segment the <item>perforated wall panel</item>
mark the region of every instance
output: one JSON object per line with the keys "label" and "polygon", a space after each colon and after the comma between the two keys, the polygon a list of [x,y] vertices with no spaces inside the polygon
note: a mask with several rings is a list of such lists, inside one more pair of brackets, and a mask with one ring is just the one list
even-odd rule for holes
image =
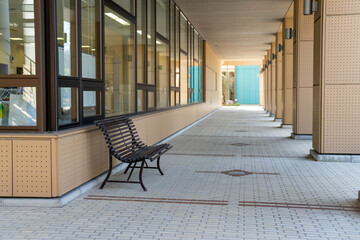
{"label": "perforated wall panel", "polygon": [[321,96],[321,90],[320,86],[314,86],[313,89],[313,95],[314,99],[313,108],[313,147],[316,151],[320,153],[322,152],[321,145],[321,103],[322,105]]}
{"label": "perforated wall panel", "polygon": [[299,88],[298,91],[298,99],[300,99],[298,103],[298,116],[297,129],[296,134],[312,134],[312,126],[313,116],[312,118],[313,112],[313,91],[312,87],[310,88]]}
{"label": "perforated wall panel", "polygon": [[358,0],[326,0],[327,4],[326,5],[326,14],[359,14],[360,12],[360,1]]}
{"label": "perforated wall panel", "polygon": [[12,141],[10,140],[0,140],[0,196],[12,196]]}
{"label": "perforated wall panel", "polygon": [[331,16],[326,18],[326,40],[327,40],[325,48],[325,76],[326,80],[325,83],[360,83],[359,74],[360,76],[360,30],[360,15],[356,15],[352,16]]}
{"label": "perforated wall panel", "polygon": [[298,55],[299,53],[298,79],[297,79],[299,88],[300,87],[312,87],[313,85],[313,52],[314,50],[313,45],[313,41],[303,41],[298,43],[299,45],[299,50]]}
{"label": "perforated wall panel", "polygon": [[19,197],[51,197],[51,158],[50,141],[46,140],[41,141],[25,140],[13,140],[13,195]]}
{"label": "perforated wall panel", "polygon": [[[60,176],[59,191],[58,195],[62,195],[91,179],[95,177],[106,170],[108,166],[108,150],[103,137],[100,131],[95,131],[85,132],[59,138],[59,160]],[[118,160],[113,163],[119,164]]]}
{"label": "perforated wall panel", "polygon": [[360,115],[360,86],[350,85],[345,85],[341,86],[337,85],[327,85],[325,88],[325,92],[324,137],[324,153],[360,154],[359,141],[360,143],[360,127],[359,123]]}
{"label": "perforated wall panel", "polygon": [[298,14],[299,19],[297,22],[298,25],[296,29],[296,33],[297,41],[309,41],[313,40],[314,30],[314,15],[303,15],[303,0],[299,0],[300,6]]}

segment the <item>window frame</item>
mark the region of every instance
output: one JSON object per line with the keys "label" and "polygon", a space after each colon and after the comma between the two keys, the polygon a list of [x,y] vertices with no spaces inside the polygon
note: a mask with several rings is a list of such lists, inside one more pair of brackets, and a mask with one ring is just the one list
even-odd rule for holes
{"label": "window frame", "polygon": [[45,49],[41,47],[45,44],[44,34],[45,36],[43,24],[44,15],[42,11],[43,7],[43,2],[40,0],[34,0],[34,11],[35,45],[35,56],[36,64],[35,68],[37,73],[33,75],[18,75],[14,74],[8,75],[0,75],[0,88],[11,87],[36,87],[36,126],[0,126],[0,130],[8,131],[15,130],[38,131],[43,131],[46,129],[45,106],[45,93],[44,89],[45,83],[45,68],[42,66],[44,62],[45,53]]}

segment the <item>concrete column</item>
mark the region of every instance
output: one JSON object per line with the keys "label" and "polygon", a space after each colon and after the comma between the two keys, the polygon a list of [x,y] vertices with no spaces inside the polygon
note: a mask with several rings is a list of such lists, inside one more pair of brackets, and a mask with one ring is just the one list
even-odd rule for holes
{"label": "concrete column", "polygon": [[303,0],[294,0],[294,27],[296,35],[294,41],[294,82],[293,89],[294,87],[293,97],[294,101],[293,110],[293,132],[292,137],[296,139],[311,139],[312,131],[312,118],[313,96],[313,67],[314,39],[314,15],[307,16],[303,15]]}
{"label": "concrete column", "polygon": [[[276,115],[275,120],[280,122],[282,121],[283,109],[283,86],[282,77],[283,79],[282,70],[282,65],[283,57],[279,47],[278,47],[276,53]],[[283,41],[282,34],[283,34],[282,29],[282,24],[276,35],[276,45],[278,46],[282,46],[283,45]]]}
{"label": "concrete column", "polygon": [[[268,107],[268,111],[271,116],[272,107],[271,98],[272,85],[271,84],[271,65],[272,64],[268,64],[266,72],[267,78],[267,95]],[[270,63],[270,56],[271,52],[269,49],[267,52],[267,59],[269,63]]]}
{"label": "concrete column", "polygon": [[283,48],[282,52],[283,60],[282,64],[283,80],[282,78],[283,86],[283,103],[284,101],[282,120],[282,128],[292,128],[293,118],[293,47],[294,47],[292,39],[286,39],[285,32],[287,28],[294,29],[293,23],[294,21],[293,16],[294,18],[294,4],[292,4],[287,13],[284,19],[283,26]]}
{"label": "concrete column", "polygon": [[316,13],[314,19],[315,25],[314,78],[313,141],[313,149],[311,152],[312,156],[319,161],[327,161],[360,162],[360,110],[359,106],[360,102],[360,70],[359,66],[360,58],[360,43],[359,39],[360,19],[360,1],[355,1],[350,4],[344,4],[344,0],[334,0],[330,1],[320,1],[320,11]]}
{"label": "concrete column", "polygon": [[[271,107],[271,116],[275,117],[276,113],[276,94],[277,88],[276,83],[276,59],[274,58],[270,58],[271,64]],[[271,45],[271,54],[274,56],[276,53],[275,46],[276,48],[276,41],[274,40]]]}

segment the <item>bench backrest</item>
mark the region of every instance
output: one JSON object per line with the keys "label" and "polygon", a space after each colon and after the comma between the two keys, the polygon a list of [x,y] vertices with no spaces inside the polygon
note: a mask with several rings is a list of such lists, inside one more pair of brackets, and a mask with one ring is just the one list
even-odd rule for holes
{"label": "bench backrest", "polygon": [[95,125],[99,127],[103,133],[105,137],[108,146],[112,154],[124,157],[133,152],[144,147],[145,145],[140,139],[134,124],[132,120],[126,117],[117,117],[115,118],[107,119],[96,121]]}

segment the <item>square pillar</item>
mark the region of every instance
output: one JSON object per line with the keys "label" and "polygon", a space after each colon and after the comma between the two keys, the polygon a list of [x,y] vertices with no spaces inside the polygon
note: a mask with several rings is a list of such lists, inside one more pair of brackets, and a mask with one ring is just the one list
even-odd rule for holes
{"label": "square pillar", "polygon": [[320,3],[320,11],[314,14],[315,31],[314,78],[313,89],[314,99],[313,122],[314,127],[313,138],[313,149],[312,154],[318,161],[329,161],[360,162],[360,92],[360,70],[359,66],[360,58],[360,42],[359,38],[360,20],[360,1],[353,1],[352,4],[345,4],[343,0],[323,0],[318,2]]}
{"label": "square pillar", "polygon": [[275,56],[276,52],[275,48],[276,46],[276,41],[274,40],[271,45],[270,62],[271,60],[271,116],[274,116],[275,118],[276,112],[276,95],[277,91],[276,80],[276,58],[271,56]]}
{"label": "square pillar", "polygon": [[[293,103],[293,138],[298,139],[311,138],[312,132],[312,118],[313,96],[313,64],[314,42],[314,16],[312,15],[307,16],[303,15],[303,0],[294,0],[294,27],[295,31],[294,46],[294,66]],[[303,136],[297,136],[299,135],[305,135]]]}
{"label": "square pillar", "polygon": [[[267,80],[267,95],[268,107],[268,111],[271,117],[272,106],[271,97],[272,87],[271,80],[272,76],[271,69],[271,64],[268,64],[266,72]],[[267,59],[269,63],[271,63],[270,60],[271,50],[268,50],[267,53]]]}
{"label": "square pillar", "polygon": [[[283,85],[283,81],[282,66],[283,56],[280,47],[277,47],[276,56],[276,117],[275,117],[277,121],[282,121],[283,109],[283,90],[284,92]],[[283,44],[283,39],[282,34],[283,36],[283,30],[282,25],[281,25],[279,30],[276,35],[276,45],[278,46],[282,46]]]}
{"label": "square pillar", "polygon": [[282,62],[283,80],[282,78],[283,86],[283,103],[284,101],[282,120],[282,127],[287,128],[285,127],[292,128],[293,120],[293,90],[294,92],[293,85],[293,51],[294,45],[292,39],[286,39],[285,33],[287,28],[290,29],[294,29],[294,18],[293,20],[294,12],[294,4],[292,4],[287,14],[284,19],[283,24],[283,45],[282,56],[283,60]]}

